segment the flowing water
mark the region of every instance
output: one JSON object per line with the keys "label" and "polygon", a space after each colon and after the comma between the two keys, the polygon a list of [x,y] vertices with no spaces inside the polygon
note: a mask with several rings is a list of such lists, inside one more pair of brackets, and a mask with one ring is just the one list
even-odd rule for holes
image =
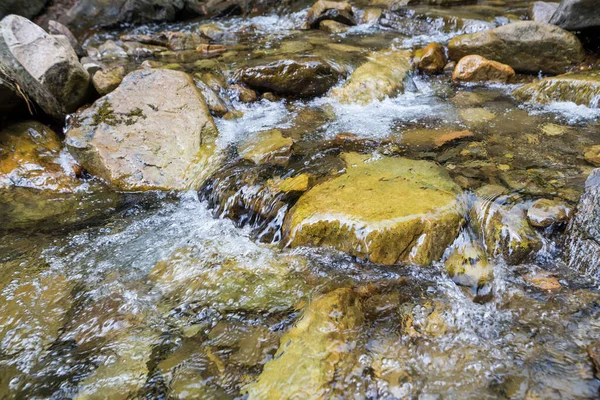
{"label": "flowing water", "polygon": [[[229,158],[198,192],[118,195],[105,190],[91,177],[85,178],[76,200],[62,207],[63,197],[31,200],[28,193],[15,191],[10,213],[20,216],[3,230],[0,243],[0,398],[239,398],[255,393],[257,379],[269,387],[269,379],[258,377],[277,359],[288,390],[300,393],[308,375],[320,376],[323,397],[445,399],[589,399],[599,397],[600,380],[596,379],[586,348],[600,338],[600,293],[597,274],[583,274],[562,261],[562,227],[539,233],[544,245],[529,263],[509,266],[501,256],[491,261],[494,281],[483,286],[457,285],[439,261],[428,268],[415,265],[381,266],[326,248],[289,248],[282,240],[282,219],[299,196],[268,191],[268,180],[308,173],[319,182],[344,171],[340,153],[351,151],[437,161],[464,190],[461,212],[467,214],[477,189],[490,184],[502,187],[502,191],[485,202],[508,207],[526,207],[539,197],[559,198],[576,205],[591,167],[582,158],[584,147],[599,144],[599,110],[562,102],[543,107],[516,103],[509,94],[514,85],[453,85],[447,77],[414,76],[414,86],[404,94],[365,106],[340,104],[326,96],[309,100],[262,100],[248,105],[231,98],[231,107],[241,112],[238,118],[216,118],[220,146]],[[291,55],[306,54],[321,56],[345,71],[353,71],[373,49],[408,48],[505,23],[506,15],[523,15],[529,2],[487,2],[483,5],[454,8],[451,18],[445,8],[426,18],[395,21],[395,28],[361,24],[340,35],[299,30],[306,14],[304,6],[266,16],[222,19],[218,24],[237,35],[223,56],[174,66],[195,73],[217,68],[226,71]],[[340,331],[333,355],[310,353],[318,348],[319,334],[309,333],[306,348],[299,357],[286,357],[281,339],[322,296],[351,289],[361,316]],[[287,166],[256,166],[240,160],[233,148],[247,137],[274,127],[295,140],[294,155]],[[166,30],[192,31],[199,22],[128,27],[88,33],[85,46],[95,46],[124,33],[148,33]],[[433,139],[441,132],[466,131],[471,135],[441,144]],[[554,279],[559,287],[549,291],[528,277],[537,275]],[[474,234],[466,226],[454,247]],[[143,60],[129,60],[128,69],[135,69]],[[352,140],[339,140],[346,132],[355,135]]]}

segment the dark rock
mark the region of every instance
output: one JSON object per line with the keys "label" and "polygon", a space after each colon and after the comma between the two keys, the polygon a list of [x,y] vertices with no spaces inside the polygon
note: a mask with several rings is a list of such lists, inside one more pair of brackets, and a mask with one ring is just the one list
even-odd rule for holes
{"label": "dark rock", "polygon": [[240,82],[251,88],[260,92],[272,92],[284,95],[293,95],[303,97],[319,96],[328,91],[338,80],[338,73],[327,63],[319,59],[307,59],[305,60],[283,60],[259,66],[242,68],[234,73],[234,81]]}
{"label": "dark rock", "polygon": [[565,29],[572,30],[577,30],[600,26],[600,5],[597,0],[562,0],[557,10],[550,20],[550,23],[557,25]]}
{"label": "dark rock", "polygon": [[22,16],[27,18],[31,18],[39,14],[44,8],[48,2],[48,0],[2,0],[0,3],[0,18],[10,14],[14,14]]}
{"label": "dark rock", "polygon": [[569,265],[574,268],[582,272],[598,277],[600,277],[600,169],[594,169],[586,181],[584,191],[577,206],[575,215],[568,227],[566,245],[566,254]]}

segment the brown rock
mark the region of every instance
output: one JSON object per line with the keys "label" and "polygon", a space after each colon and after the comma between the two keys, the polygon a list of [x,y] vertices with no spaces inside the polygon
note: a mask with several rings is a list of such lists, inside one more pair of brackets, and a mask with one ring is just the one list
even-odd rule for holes
{"label": "brown rock", "polygon": [[348,26],[339,22],[331,20],[323,20],[319,25],[319,29],[325,32],[332,33],[332,34],[343,33],[347,31],[348,27]]}
{"label": "brown rock", "polygon": [[238,100],[244,103],[249,103],[257,101],[258,97],[255,91],[244,86],[238,84],[234,84],[228,88],[234,93],[233,96],[238,98]]}
{"label": "brown rock", "polygon": [[526,281],[532,285],[542,290],[552,291],[557,290],[561,288],[561,284],[559,283],[558,279],[552,276],[548,273],[542,272],[534,272],[536,273],[527,274],[523,276]]}
{"label": "brown rock", "polygon": [[588,345],[587,351],[589,356],[592,360],[594,368],[595,373],[595,377],[600,380],[600,340],[598,340],[590,345],[589,347]]}
{"label": "brown rock", "polygon": [[597,167],[600,167],[600,145],[593,145],[595,146],[591,146],[584,149],[584,157],[587,162]]}
{"label": "brown rock", "polygon": [[479,82],[488,81],[506,83],[512,80],[515,76],[515,71],[508,65],[493,61],[477,55],[469,55],[461,59],[456,66],[452,75],[453,80],[461,82]]}
{"label": "brown rock", "polygon": [[447,60],[443,47],[437,43],[431,43],[423,48],[416,51],[413,59],[413,63],[416,69],[423,72],[431,74],[436,74],[442,72],[446,64]]}
{"label": "brown rock", "polygon": [[320,21],[331,20],[347,25],[356,25],[356,22],[352,8],[350,4],[344,1],[341,2],[324,0],[319,0],[309,9],[306,19],[307,24],[310,28],[315,29],[319,28]]}
{"label": "brown rock", "polygon": [[93,75],[92,82],[98,93],[103,96],[111,92],[117,88],[122,81],[126,73],[124,66],[119,66],[109,69],[105,70],[101,70],[97,72]]}

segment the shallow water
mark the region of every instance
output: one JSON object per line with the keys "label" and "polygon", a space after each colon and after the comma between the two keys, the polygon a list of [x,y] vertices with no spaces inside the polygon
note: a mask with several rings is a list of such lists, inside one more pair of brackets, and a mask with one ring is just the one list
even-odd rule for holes
{"label": "shallow water", "polygon": [[[587,347],[600,337],[600,293],[597,273],[583,274],[562,262],[562,228],[540,232],[543,247],[530,262],[513,266],[500,257],[492,260],[493,281],[483,286],[458,286],[439,261],[430,267],[412,265],[384,266],[362,261],[331,249],[287,248],[281,240],[283,216],[298,197],[271,193],[264,186],[271,179],[309,173],[320,183],[345,171],[339,153],[350,151],[437,161],[464,190],[459,206],[465,215],[477,189],[489,184],[501,186],[503,192],[485,199],[487,205],[524,208],[540,197],[559,198],[575,205],[591,168],[582,158],[584,147],[600,143],[598,109],[559,102],[548,106],[520,105],[509,96],[512,85],[453,85],[445,75],[435,77],[415,76],[407,93],[365,106],[340,104],[326,96],[310,100],[263,100],[247,105],[231,99],[231,107],[244,113],[240,118],[215,118],[220,134],[218,144],[228,159],[199,192],[119,196],[103,188],[91,190],[78,215],[45,216],[52,204],[45,200],[22,221],[3,231],[0,244],[0,398],[240,398],[250,392],[270,361],[286,360],[283,340],[313,306],[337,290],[351,290],[360,310],[357,322],[336,333],[335,357],[307,352],[292,361],[324,380],[324,397],[444,399],[590,399],[599,396],[600,381],[595,378]],[[392,47],[408,48],[434,41],[444,42],[467,29],[432,17],[429,31],[408,36],[397,29],[360,25],[339,36],[300,30],[307,9],[276,15],[221,20],[219,25],[239,34],[230,46],[236,50],[214,59],[226,76],[237,67],[296,54],[323,56],[348,73],[358,67],[369,51]],[[294,139],[294,155],[287,166],[255,166],[241,160],[233,149],[240,141],[273,127]],[[524,14],[527,1],[508,6],[491,0],[479,7],[457,7],[454,14],[478,21],[468,29],[503,23],[506,14]],[[198,22],[120,28],[88,34],[86,45],[93,46],[123,34],[194,29]],[[470,136],[442,143],[434,141],[438,132],[470,131]],[[545,291],[532,276],[555,278],[560,287]],[[305,385],[306,374],[289,376],[289,391]],[[180,64],[180,68],[193,73],[206,70],[208,64]],[[474,234],[465,226],[454,247]],[[347,132],[359,138],[344,142],[336,139]],[[98,183],[89,176],[82,193]],[[143,60],[129,60],[128,69],[135,69]]]}

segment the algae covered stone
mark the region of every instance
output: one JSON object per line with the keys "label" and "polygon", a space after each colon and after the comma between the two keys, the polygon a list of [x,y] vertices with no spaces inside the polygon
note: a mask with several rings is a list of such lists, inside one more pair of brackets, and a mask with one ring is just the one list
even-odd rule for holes
{"label": "algae covered stone", "polygon": [[189,75],[182,72],[159,69],[150,69],[131,72],[116,90],[96,101],[94,105],[74,115],[67,131],[66,144],[73,155],[87,171],[102,178],[115,189],[131,191],[150,190],[184,190],[198,186],[209,170],[213,160],[217,155],[215,142],[217,130],[204,99]]}
{"label": "algae covered stone", "polygon": [[373,53],[368,57],[368,61],[357,68],[352,74],[342,87],[332,90],[331,96],[342,103],[351,104],[351,103],[368,104],[374,101],[379,101],[403,92],[405,88],[406,80],[410,78],[409,74],[411,71],[411,53],[407,51],[394,51],[387,50]]}
{"label": "algae covered stone", "polygon": [[327,394],[341,364],[345,363],[352,356],[350,347],[364,319],[358,297],[352,289],[341,288],[313,300],[307,307],[298,323],[284,334],[280,341],[281,344],[273,360],[267,363],[257,381],[247,387],[248,399],[301,399],[324,398]]}
{"label": "algae covered stone", "polygon": [[555,74],[564,73],[571,66],[584,60],[584,51],[581,43],[575,35],[555,26],[529,21],[523,21],[508,24],[497,28],[480,32],[458,36],[451,40],[448,45],[450,59],[457,61],[465,56],[476,54],[495,61],[510,65],[515,71],[536,73],[540,71]]}
{"label": "algae covered stone", "polygon": [[287,165],[291,154],[291,147],[293,143],[292,139],[287,137],[283,137],[281,130],[277,129],[265,131],[253,135],[238,145],[238,152],[242,158],[253,162],[258,165],[263,164]]}
{"label": "algae covered stone", "polygon": [[544,104],[555,102],[572,102],[578,104],[596,108],[600,106],[600,71],[586,71],[569,73],[557,76],[545,78],[525,85],[514,90],[512,95],[520,101],[527,101]]}
{"label": "algae covered stone", "polygon": [[376,263],[389,264],[408,262],[426,265],[440,258],[445,249],[455,239],[462,221],[457,199],[461,189],[449,177],[446,171],[433,162],[412,160],[404,158],[376,157],[354,153],[346,153],[341,156],[346,164],[346,173],[316,186],[304,194],[290,211],[284,223],[286,243],[292,246],[330,246]]}

